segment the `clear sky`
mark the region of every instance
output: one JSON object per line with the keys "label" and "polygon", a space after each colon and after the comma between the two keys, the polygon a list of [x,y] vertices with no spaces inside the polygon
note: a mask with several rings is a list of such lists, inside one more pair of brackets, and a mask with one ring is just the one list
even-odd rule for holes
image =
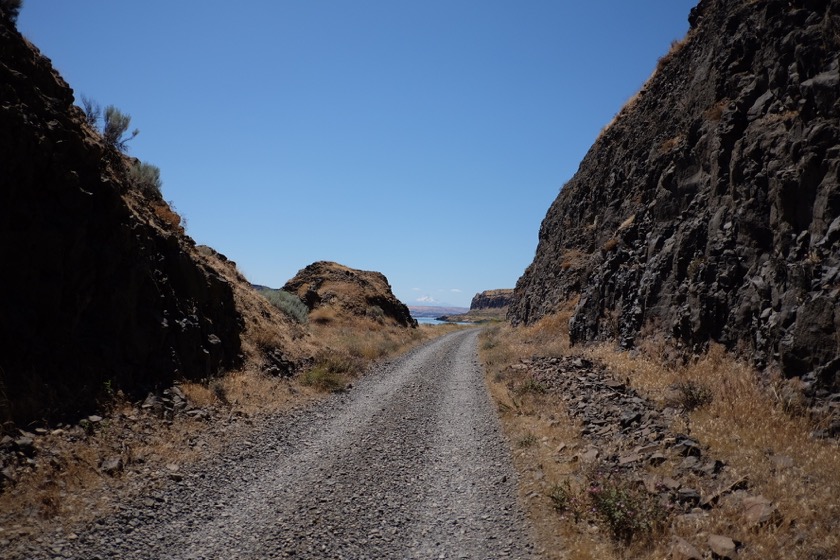
{"label": "clear sky", "polygon": [[245,0],[238,2],[211,0],[25,0],[17,26],[47,56],[78,94],[121,108],[141,132],[130,144],[129,154],[161,167],[164,195],[188,221],[188,234],[233,259],[250,281],[279,288],[300,269],[316,260],[331,260],[354,267],[386,274],[397,297],[407,304],[468,305],[476,291],[512,287],[534,257],[540,221],[605,124],[642,85],[673,41],[686,35],[688,13],[697,0]]}

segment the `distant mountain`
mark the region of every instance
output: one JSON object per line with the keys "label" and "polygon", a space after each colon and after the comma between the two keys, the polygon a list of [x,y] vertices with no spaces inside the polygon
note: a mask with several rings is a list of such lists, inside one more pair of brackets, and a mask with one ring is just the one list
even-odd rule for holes
{"label": "distant mountain", "polygon": [[442,306],[414,306],[408,305],[409,309],[413,317],[435,318],[446,315],[461,314],[466,312],[469,310],[464,307]]}

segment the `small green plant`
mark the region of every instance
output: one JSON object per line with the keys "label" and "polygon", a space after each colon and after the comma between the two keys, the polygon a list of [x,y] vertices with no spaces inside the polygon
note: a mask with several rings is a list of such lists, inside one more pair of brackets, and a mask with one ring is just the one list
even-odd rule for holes
{"label": "small green plant", "polygon": [[537,443],[537,438],[534,434],[529,432],[529,433],[522,437],[517,443],[520,448],[525,448],[533,446]]}
{"label": "small green plant", "polygon": [[382,308],[375,305],[368,308],[366,312],[366,316],[370,317],[379,323],[384,323],[385,314]]}
{"label": "small green plant", "polygon": [[520,396],[528,393],[537,394],[544,394],[548,392],[546,385],[541,381],[532,376],[530,376],[514,387],[514,393]]}
{"label": "small green plant", "polygon": [[571,514],[576,522],[580,520],[583,514],[583,510],[580,497],[578,493],[574,492],[568,480],[561,484],[555,484],[549,489],[548,496],[552,502],[553,507],[560,513],[564,515]]}
{"label": "small green plant", "polygon": [[713,399],[712,391],[706,386],[692,380],[685,380],[677,383],[675,387],[678,394],[678,403],[687,413],[703,407],[711,403]]}
{"label": "small green plant", "polygon": [[332,371],[322,366],[316,366],[303,374],[301,378],[301,383],[306,386],[311,386],[320,391],[327,392],[339,392],[345,390],[347,382],[346,378],[343,374]]}
{"label": "small green plant", "polygon": [[131,185],[136,188],[151,193],[160,193],[162,186],[162,182],[160,178],[160,170],[157,166],[144,162],[138,162],[129,169],[128,178]]}
{"label": "small green plant", "polygon": [[79,425],[83,430],[87,436],[92,436],[95,432],[95,424],[87,419],[82,419],[79,423]]}
{"label": "small green plant", "polygon": [[213,394],[218,401],[224,405],[228,405],[229,401],[227,397],[227,392],[224,386],[220,380],[213,380],[210,385]]}
{"label": "small green plant", "polygon": [[8,18],[12,23],[16,23],[20,10],[22,6],[22,0],[0,0],[0,12]]}
{"label": "small green plant", "polygon": [[644,489],[634,485],[621,472],[607,472],[596,470],[589,477],[589,487],[587,492],[593,511],[607,526],[615,539],[627,543],[648,536],[661,526],[667,514],[666,509],[660,504],[655,495],[647,493]]}
{"label": "small green plant", "polygon": [[257,291],[273,305],[293,320],[301,324],[307,324],[308,320],[309,310],[305,303],[297,296],[287,291],[265,288]]}

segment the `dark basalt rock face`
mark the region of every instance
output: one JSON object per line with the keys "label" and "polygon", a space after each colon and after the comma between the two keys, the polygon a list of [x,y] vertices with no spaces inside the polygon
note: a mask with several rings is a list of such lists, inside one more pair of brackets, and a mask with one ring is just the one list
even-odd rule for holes
{"label": "dark basalt rock face", "polygon": [[82,112],[73,105],[73,92],[42,55],[0,17],[0,262],[3,266],[0,311],[0,420],[28,421],[77,414],[92,407],[103,391],[122,389],[130,394],[171,385],[174,378],[204,378],[239,363],[242,322],[234,304],[231,286],[203,261],[184,232],[157,218],[150,206],[168,209],[159,196],[132,192],[125,179],[127,159],[106,146],[84,123]]}
{"label": "dark basalt rock face", "polygon": [[411,315],[409,308],[394,296],[387,278],[381,272],[357,270],[337,263],[326,261],[319,261],[305,267],[283,286],[283,290],[297,295],[311,311],[322,308],[330,308],[335,311],[337,320],[351,320],[355,318],[367,317],[375,320],[390,321],[399,326],[412,328],[417,326],[417,322]]}
{"label": "dark basalt rock face", "polygon": [[471,301],[470,310],[495,309],[505,308],[510,305],[511,300],[513,296],[513,289],[497,289],[495,290],[489,290],[476,294]]}
{"label": "dark basalt rock face", "polygon": [[572,342],[616,339],[629,348],[641,334],[663,334],[688,351],[701,351],[709,341],[717,341],[751,359],[757,366],[778,368],[787,376],[800,376],[825,389],[840,389],[840,79],[840,0],[701,1],[690,16],[691,29],[686,39],[669,53],[635,100],[627,105],[591,148],[573,179],[564,187],[541,225],[537,255],[517,284],[509,316],[514,323],[531,323],[580,295],[570,323]]}

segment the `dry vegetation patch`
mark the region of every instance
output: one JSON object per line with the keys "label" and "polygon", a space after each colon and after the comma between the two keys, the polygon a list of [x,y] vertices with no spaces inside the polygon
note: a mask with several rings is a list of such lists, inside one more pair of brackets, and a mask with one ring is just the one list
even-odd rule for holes
{"label": "dry vegetation patch", "polygon": [[[119,394],[96,416],[71,424],[49,426],[14,437],[5,437],[0,443],[1,470],[0,481],[0,548],[13,541],[59,531],[67,535],[114,511],[121,502],[144,495],[161,484],[180,480],[181,472],[194,463],[219,453],[232,442],[247,440],[249,432],[264,419],[306,405],[327,392],[343,390],[375,361],[394,357],[423,342],[463,327],[455,325],[425,325],[415,328],[400,327],[371,318],[305,326],[294,324],[259,296],[233,282],[240,305],[249,308],[243,344],[247,362],[245,368],[199,382],[183,382],[140,401],[131,402]],[[271,352],[294,347],[297,353],[311,352],[310,365],[293,373],[281,370],[282,375],[270,374]],[[235,267],[229,267],[228,274],[236,274]]]}
{"label": "dry vegetation patch", "polygon": [[[840,448],[836,441],[811,437],[820,426],[792,405],[787,383],[763,383],[757,373],[716,346],[686,366],[664,366],[662,359],[621,351],[610,345],[569,348],[567,326],[571,304],[561,313],[528,327],[495,326],[482,333],[480,352],[487,369],[488,383],[509,439],[516,466],[521,474],[521,497],[533,520],[545,558],[577,559],[686,557],[684,551],[692,548],[705,557],[712,557],[712,551],[733,542],[739,558],[797,558],[824,559],[840,557]],[[611,400],[618,393],[645,403],[647,412],[637,419],[624,416],[625,425],[609,428]],[[597,381],[608,391],[588,404],[583,388]],[[664,426],[663,434],[648,433],[649,444],[637,441],[639,429]]]}

